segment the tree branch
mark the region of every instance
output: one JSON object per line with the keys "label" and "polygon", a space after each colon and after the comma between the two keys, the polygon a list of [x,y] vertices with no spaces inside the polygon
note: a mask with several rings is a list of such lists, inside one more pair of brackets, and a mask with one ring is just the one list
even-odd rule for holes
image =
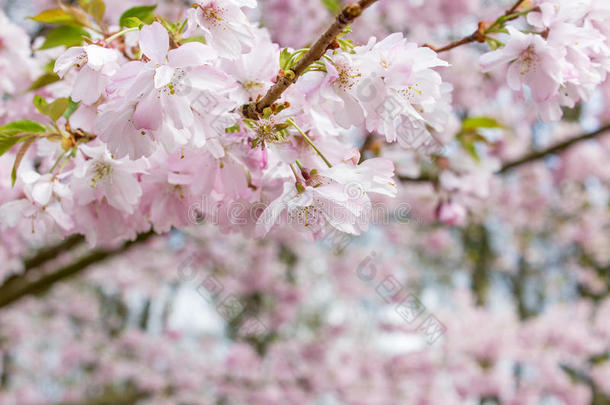
{"label": "tree branch", "polygon": [[506,11],[505,16],[507,16],[516,12],[517,10],[525,0],[517,0],[515,4],[508,10]]}
{"label": "tree branch", "polygon": [[36,255],[24,260],[24,270],[27,271],[39,266],[49,261],[54,259],[63,252],[71,249],[84,241],[84,237],[81,235],[72,235],[61,242],[53,246],[44,248],[38,251]]}
{"label": "tree branch", "polygon": [[533,152],[518,159],[504,163],[498,173],[504,173],[516,167],[541,159],[552,154],[556,154],[564,151],[574,145],[580,142],[592,139],[610,130],[610,124],[602,127],[595,131],[572,138],[541,151],[537,152]]}
{"label": "tree branch", "polygon": [[[505,162],[497,173],[500,174],[504,174],[513,169],[521,166],[544,158],[550,155],[560,153],[580,142],[593,139],[609,131],[610,131],[610,124],[608,124],[595,131],[574,137],[541,151],[533,152],[526,155],[513,161]],[[418,177],[399,176],[398,179],[402,182],[433,182],[437,180],[435,177],[425,175]]]}
{"label": "tree branch", "polygon": [[247,104],[242,107],[242,113],[244,117],[255,120],[259,119],[265,108],[269,107],[280,98],[284,91],[297,81],[298,79],[310,65],[321,58],[327,50],[348,25],[361,15],[364,10],[376,2],[378,0],[361,0],[356,3],[349,4],[338,14],[334,22],[309,50],[298,62],[292,70],[294,74],[278,76],[276,83],[271,87],[264,97],[258,102]]}
{"label": "tree branch", "polygon": [[18,276],[13,276],[0,286],[0,308],[7,306],[20,299],[29,295],[41,293],[45,291],[55,283],[80,273],[93,264],[98,263],[108,258],[124,252],[133,246],[143,243],[155,234],[152,230],[148,232],[140,234],[134,241],[127,242],[120,247],[115,249],[102,249],[93,251],[79,259],[75,262],[52,272],[44,272],[35,270],[31,270]]}
{"label": "tree branch", "polygon": [[488,28],[484,21],[479,22],[477,29],[474,33],[440,48],[436,48],[427,44],[423,45],[432,49],[438,53],[442,53],[463,45],[474,42],[478,42],[480,43],[485,42],[487,36],[490,32],[492,27],[496,27],[501,21],[504,22],[515,19],[519,16],[514,16],[507,18],[505,18],[515,13],[525,0],[518,0],[517,2],[493,23]]}

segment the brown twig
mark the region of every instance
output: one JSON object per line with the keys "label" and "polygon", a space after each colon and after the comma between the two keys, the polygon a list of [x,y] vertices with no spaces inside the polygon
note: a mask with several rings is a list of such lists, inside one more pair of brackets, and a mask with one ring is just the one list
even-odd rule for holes
{"label": "brown twig", "polygon": [[[540,151],[530,153],[520,158],[511,161],[505,162],[497,173],[500,174],[504,174],[513,169],[521,166],[544,158],[550,155],[560,153],[580,142],[596,138],[606,132],[610,131],[610,124],[608,124],[595,131],[577,136]],[[399,180],[402,182],[434,182],[438,179],[430,176],[411,177],[405,176],[398,176]]]}
{"label": "brown twig", "polygon": [[[473,33],[461,39],[451,43],[445,46],[440,48],[436,48],[428,44],[423,45],[428,47],[439,53],[445,52],[460,46],[471,43],[475,42],[484,43],[489,33],[489,28],[484,21],[480,21],[478,24],[477,30]],[[500,18],[508,16],[515,13],[517,10],[525,0],[518,0],[512,7],[505,12],[503,16],[498,18],[495,23],[490,26],[491,27],[497,24],[497,23]],[[509,21],[515,18],[506,19],[503,21]]]}
{"label": "brown twig", "polygon": [[517,10],[525,0],[517,0],[515,4],[508,10],[506,11],[505,16],[507,16],[516,12]]}
{"label": "brown twig", "polygon": [[504,163],[498,173],[504,173],[516,167],[538,160],[550,155],[559,153],[564,151],[577,143],[592,139],[610,130],[610,124],[602,127],[595,131],[575,137],[569,139],[544,150],[528,154],[518,159]]}
{"label": "brown twig", "polygon": [[459,40],[449,44],[441,48],[435,48],[429,45],[423,45],[435,50],[438,54],[466,44],[474,42],[479,42],[481,43],[485,41],[486,36],[485,32],[486,28],[485,22],[479,22],[477,30],[472,34]]}
{"label": "brown twig", "polygon": [[242,107],[242,113],[244,117],[255,120],[259,119],[265,108],[269,107],[280,98],[284,91],[298,80],[298,79],[310,65],[321,58],[327,50],[348,25],[361,15],[364,10],[376,2],[378,0],[361,0],[356,3],[349,4],[339,13],[331,26],[320,37],[310,49],[297,63],[290,74],[279,75],[275,84],[269,90],[258,102],[247,104]]}

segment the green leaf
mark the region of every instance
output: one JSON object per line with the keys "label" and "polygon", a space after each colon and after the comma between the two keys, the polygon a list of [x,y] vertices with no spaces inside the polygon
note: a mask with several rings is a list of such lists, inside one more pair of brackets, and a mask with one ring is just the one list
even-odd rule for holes
{"label": "green leaf", "polygon": [[280,53],[280,65],[281,69],[286,70],[290,68],[290,64],[292,57],[292,53],[286,48],[284,48]]}
{"label": "green leaf", "polygon": [[69,102],[68,108],[65,110],[64,114],[64,117],[67,121],[70,117],[79,106],[80,104],[80,102],[74,102],[70,97],[69,99],[68,98]]}
{"label": "green leaf", "polygon": [[70,100],[67,98],[61,98],[57,99],[51,103],[49,103],[42,97],[38,95],[35,95],[33,101],[34,106],[43,114],[49,117],[54,121],[56,121],[66,112],[70,105]]}
{"label": "green leaf", "polygon": [[79,27],[82,26],[90,26],[89,21],[86,15],[79,9],[72,7],[66,7],[62,8],[58,8],[46,10],[35,16],[29,18],[35,21],[42,23],[73,26]]}
{"label": "green leaf", "polygon": [[476,149],[475,142],[471,139],[463,138],[459,138],[458,136],[458,140],[465,151],[469,152],[468,153],[475,161],[480,162],[480,158]]}
{"label": "green leaf", "polygon": [[1,156],[9,150],[11,149],[11,147],[20,142],[26,140],[27,137],[12,136],[4,135],[0,133],[0,156]]}
{"label": "green leaf", "polygon": [[152,24],[154,21],[154,12],[157,6],[158,5],[153,5],[149,6],[139,6],[131,8],[124,12],[121,16],[119,22],[121,26],[126,27],[130,27],[126,25],[127,19],[133,17],[137,18],[143,22],[147,24]]}
{"label": "green leaf", "polygon": [[106,6],[103,0],[79,0],[79,4],[83,10],[93,17],[98,23],[102,21],[104,17],[106,9]]}
{"label": "green leaf", "polygon": [[40,123],[30,120],[22,120],[20,121],[15,121],[5,125],[0,126],[0,136],[9,137],[24,133],[38,134],[45,133],[48,129]]}
{"label": "green leaf", "polygon": [[55,59],[51,59],[50,61],[45,64],[43,68],[45,73],[54,73],[54,66],[56,61]]}
{"label": "green leaf", "polygon": [[61,80],[59,76],[57,74],[53,73],[46,73],[41,76],[35,80],[29,88],[30,91],[39,89],[47,85],[58,81]]}
{"label": "green leaf", "polygon": [[14,186],[16,179],[17,175],[17,171],[19,167],[22,160],[30,146],[34,143],[35,139],[34,137],[27,137],[17,154],[16,157],[11,174],[11,185]]}
{"label": "green leaf", "polygon": [[38,95],[34,95],[33,99],[33,103],[36,109],[41,113],[46,115],[45,111],[48,105],[48,103],[44,97]]}
{"label": "green leaf", "polygon": [[56,24],[65,25],[74,25],[79,26],[79,25],[74,17],[63,9],[59,8],[53,9],[45,10],[33,17],[29,18],[33,20],[42,23]]}
{"label": "green leaf", "polygon": [[124,19],[122,25],[123,26],[127,28],[134,28],[136,27],[139,28],[146,24],[145,23],[137,17],[127,17],[129,18]]}
{"label": "green leaf", "polygon": [[0,127],[0,156],[7,152],[11,147],[20,142],[26,141],[31,138],[31,134],[36,134],[45,133],[47,129],[42,125],[34,121],[28,120],[21,121],[15,121]]}
{"label": "green leaf", "polygon": [[68,98],[60,98],[53,101],[48,107],[48,111],[47,115],[54,121],[55,121],[64,115],[70,104]]}
{"label": "green leaf", "polygon": [[227,128],[225,128],[225,132],[228,133],[236,133],[240,131],[240,127],[238,123],[237,123],[232,126]]}
{"label": "green leaf", "polygon": [[342,8],[341,0],[321,0],[323,5],[334,15],[338,14],[341,12]]}
{"label": "green leaf", "polygon": [[206,41],[204,36],[200,35],[194,35],[187,38],[182,39],[181,42],[182,44],[192,42],[199,42],[205,44],[206,44]]}
{"label": "green leaf", "polygon": [[482,117],[470,117],[464,120],[462,124],[462,131],[472,131],[481,128],[503,128],[503,126],[496,120],[492,118],[488,117],[480,116]]}
{"label": "green leaf", "polygon": [[495,50],[505,45],[500,41],[488,36],[485,39],[488,44],[492,50]]}
{"label": "green leaf", "polygon": [[79,27],[67,26],[61,26],[51,31],[47,36],[43,44],[39,49],[42,50],[62,46],[70,47],[82,44],[84,40],[82,36],[90,37],[90,34],[85,30]]}

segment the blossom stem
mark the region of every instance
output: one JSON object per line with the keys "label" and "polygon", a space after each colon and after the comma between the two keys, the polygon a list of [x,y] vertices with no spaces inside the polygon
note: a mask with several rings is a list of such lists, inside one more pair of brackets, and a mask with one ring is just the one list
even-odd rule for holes
{"label": "blossom stem", "polygon": [[60,154],[60,155],[57,160],[56,160],[54,164],[49,171],[49,173],[53,173],[53,172],[63,158],[66,154],[69,151],[65,150],[64,150],[62,154]]}
{"label": "blossom stem", "polygon": [[507,21],[513,20],[534,10],[534,8],[520,12],[515,12],[525,0],[519,0],[508,10],[501,16],[496,19],[487,29],[483,21],[480,22],[475,32],[461,39],[440,48],[436,48],[429,45],[424,45],[432,49],[437,53],[445,52],[460,46],[474,42],[484,42],[487,35]]}
{"label": "blossom stem", "polygon": [[329,168],[332,168],[332,164],[329,161],[322,153],[313,142],[295,122],[291,117],[287,121],[289,124],[296,128],[298,132],[302,135],[305,140],[315,151],[322,159]]}
{"label": "blossom stem", "polygon": [[306,72],[307,68],[316,61],[320,59],[346,27],[362,14],[364,10],[373,4],[378,0],[359,0],[358,2],[347,5],[337,16],[332,25],[318,39],[309,50],[296,64],[292,70],[295,75],[290,75],[278,76],[276,83],[271,88],[260,101],[244,105],[241,110],[244,117],[255,120],[259,119],[265,109],[271,106],[274,102],[278,100],[286,89],[296,82],[301,75]]}
{"label": "blossom stem", "polygon": [[129,32],[139,30],[139,27],[130,27],[132,28],[127,28],[114,34],[104,40],[108,44],[119,37]]}

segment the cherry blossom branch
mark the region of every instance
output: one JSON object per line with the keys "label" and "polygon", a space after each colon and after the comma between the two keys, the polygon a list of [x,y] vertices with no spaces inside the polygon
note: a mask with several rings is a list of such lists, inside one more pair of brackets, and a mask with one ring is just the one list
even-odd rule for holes
{"label": "cherry blossom branch", "polygon": [[515,4],[508,10],[506,11],[505,16],[511,15],[511,14],[515,13],[517,9],[521,6],[521,4],[525,2],[525,0],[517,0]]}
{"label": "cherry blossom branch", "polygon": [[[602,135],[606,132],[610,131],[610,124],[608,124],[595,131],[574,137],[541,151],[530,153],[520,158],[507,162],[505,162],[497,173],[503,174],[514,168],[542,159],[550,155],[560,153],[570,148],[570,147],[583,141],[590,140]],[[424,176],[416,177],[400,176],[398,177],[401,182],[435,182],[437,179],[431,176],[423,175]]]}
{"label": "cherry blossom branch", "polygon": [[125,252],[132,247],[142,243],[149,239],[156,234],[152,231],[140,234],[135,240],[128,242],[115,249],[103,249],[95,250],[66,266],[54,271],[50,272],[37,271],[31,270],[21,275],[12,277],[0,286],[0,308],[7,306],[20,299],[29,295],[41,293],[45,291],[55,283],[80,273],[91,265]]}
{"label": "cherry blossom branch", "polygon": [[358,2],[347,5],[337,16],[332,25],[320,37],[305,55],[299,60],[290,73],[278,76],[276,83],[269,90],[258,102],[247,104],[242,107],[242,113],[244,117],[254,120],[258,120],[265,109],[269,107],[280,98],[284,91],[297,81],[310,65],[321,58],[327,50],[335,41],[345,28],[361,15],[364,10],[373,4],[378,0],[359,0]]}
{"label": "cherry blossom branch", "polygon": [[557,144],[547,149],[537,152],[533,152],[515,160],[504,163],[498,173],[504,173],[516,167],[538,160],[542,159],[550,155],[562,152],[574,145],[580,142],[596,138],[598,136],[610,130],[610,124],[608,124],[595,131],[575,137],[569,139],[563,142]]}
{"label": "cherry blossom branch", "polygon": [[432,49],[437,53],[445,52],[457,47],[473,42],[477,42],[481,43],[485,41],[486,36],[485,31],[485,22],[479,22],[477,29],[474,33],[459,40],[451,43],[445,46],[440,48],[436,48],[428,44],[423,45]]}
{"label": "cherry blossom branch", "polygon": [[40,250],[33,256],[25,260],[24,261],[24,272],[40,266],[49,261],[54,259],[62,253],[71,249],[84,241],[84,237],[81,235],[72,235],[56,245],[44,248]]}
{"label": "cherry blossom branch", "polygon": [[463,45],[475,42],[483,43],[487,39],[487,35],[490,33],[502,23],[518,18],[520,14],[516,12],[525,0],[518,0],[516,3],[493,23],[488,27],[484,21],[480,21],[475,32],[461,39],[440,48],[436,48],[428,44],[423,45],[432,49],[438,53],[442,53]]}

